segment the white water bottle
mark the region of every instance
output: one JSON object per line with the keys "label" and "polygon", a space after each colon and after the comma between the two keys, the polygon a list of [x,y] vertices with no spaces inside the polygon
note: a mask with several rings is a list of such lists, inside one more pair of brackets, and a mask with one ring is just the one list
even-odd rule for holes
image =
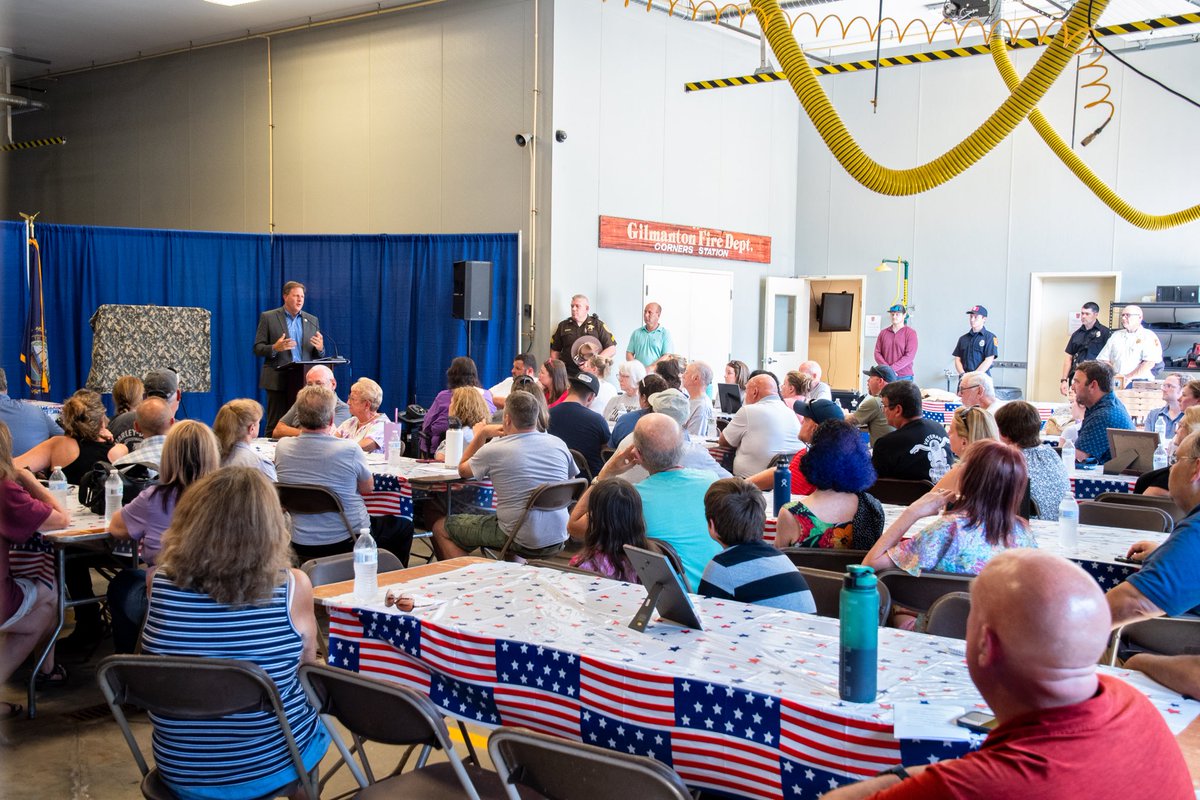
{"label": "white water bottle", "polygon": [[48,481],[48,488],[52,495],[56,497],[65,510],[69,491],[69,486],[65,474],[60,466],[54,466]]}
{"label": "white water bottle", "polygon": [[1158,434],[1160,444],[1165,443],[1166,439],[1166,431],[1167,427],[1164,415],[1159,414],[1154,425],[1154,432]]}
{"label": "white water bottle", "polygon": [[449,466],[458,466],[462,459],[463,451],[463,432],[460,421],[455,417],[449,417],[448,427],[446,435],[445,464]]}
{"label": "white water bottle", "polygon": [[110,523],[114,515],[121,510],[123,503],[123,483],[116,469],[111,469],[105,483],[105,522]]}
{"label": "white water bottle", "polygon": [[373,602],[377,593],[378,550],[375,542],[368,528],[362,528],[353,549],[354,567],[354,597],[361,602]]}
{"label": "white water bottle", "polygon": [[1064,436],[1061,442],[1061,455],[1064,466],[1068,473],[1076,467],[1075,460],[1076,449],[1072,440]]}
{"label": "white water bottle", "polygon": [[1153,469],[1157,470],[1168,467],[1168,455],[1166,447],[1161,438],[1159,443],[1154,451],[1152,458]]}
{"label": "white water bottle", "polygon": [[394,467],[399,466],[404,450],[404,445],[400,435],[399,429],[393,431],[393,434],[388,444],[388,465]]}
{"label": "white water bottle", "polygon": [[1074,554],[1078,541],[1079,506],[1073,495],[1067,494],[1060,503],[1059,510],[1059,544],[1067,554]]}

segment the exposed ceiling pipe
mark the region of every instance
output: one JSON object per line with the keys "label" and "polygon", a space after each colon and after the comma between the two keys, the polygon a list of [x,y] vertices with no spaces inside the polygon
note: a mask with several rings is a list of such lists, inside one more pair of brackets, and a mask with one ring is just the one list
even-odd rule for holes
{"label": "exposed ceiling pipe", "polygon": [[0,92],[0,104],[7,107],[34,110],[44,110],[48,109],[48,105],[41,101],[36,101],[22,96],[4,92]]}

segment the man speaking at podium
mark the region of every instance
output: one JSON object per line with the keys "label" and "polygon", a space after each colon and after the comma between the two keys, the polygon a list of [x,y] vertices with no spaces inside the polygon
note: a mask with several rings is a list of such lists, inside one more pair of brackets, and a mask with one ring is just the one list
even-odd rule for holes
{"label": "man speaking at podium", "polygon": [[283,285],[283,306],[260,314],[254,347],[255,355],[266,358],[260,374],[259,387],[265,390],[268,398],[266,431],[272,431],[279,420],[287,411],[291,402],[287,396],[287,376],[276,368],[298,361],[319,358],[324,355],[323,338],[320,332],[318,318],[302,311],[305,300],[305,286],[299,282],[289,281]]}

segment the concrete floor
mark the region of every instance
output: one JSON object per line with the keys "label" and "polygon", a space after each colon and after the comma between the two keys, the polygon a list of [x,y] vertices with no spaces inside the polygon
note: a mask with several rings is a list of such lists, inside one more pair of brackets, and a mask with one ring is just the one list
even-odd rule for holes
{"label": "concrete floor", "polygon": [[[71,674],[67,686],[39,693],[36,719],[23,718],[0,723],[0,800],[116,800],[141,797],[139,771],[95,681],[95,669],[100,660],[113,651],[110,638],[87,660],[62,660]],[[391,771],[403,749],[370,744],[367,752],[377,773]],[[28,671],[22,671],[0,689],[0,700],[26,705],[25,685],[19,678]],[[131,726],[147,760],[151,760],[149,719],[143,714],[131,718]],[[321,796],[334,797],[357,785],[344,767],[335,773]],[[471,729],[471,737],[486,768],[492,768],[486,752],[486,730]],[[321,766],[322,776],[337,762],[337,751],[332,745]],[[449,725],[460,756],[467,754],[456,725]],[[436,752],[430,761],[441,760]],[[95,587],[102,594],[102,584]]]}

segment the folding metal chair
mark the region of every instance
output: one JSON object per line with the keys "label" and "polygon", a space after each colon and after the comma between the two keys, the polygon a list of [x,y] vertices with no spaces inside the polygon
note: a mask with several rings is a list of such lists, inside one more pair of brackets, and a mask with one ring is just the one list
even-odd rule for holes
{"label": "folding metal chair", "polygon": [[1115,631],[1109,662],[1115,665],[1119,650],[1154,653],[1164,655],[1200,655],[1200,617],[1185,616],[1181,617],[1158,617],[1124,625]]}
{"label": "folding metal chair", "polygon": [[[833,618],[840,618],[840,592],[844,582],[844,574],[822,569],[801,566],[796,568],[804,577],[814,598],[817,615]],[[887,586],[880,582],[877,586],[879,597],[879,624],[883,625],[886,621],[891,608],[891,597]]]}
{"label": "folding metal chair", "polygon": [[1156,532],[1170,533],[1174,527],[1174,520],[1168,512],[1158,507],[1126,505],[1110,502],[1083,501],[1079,503],[1080,509],[1080,523],[1085,524],[1134,529]]}
{"label": "folding metal chair", "polygon": [[925,618],[925,625],[918,630],[927,634],[965,640],[967,629],[967,620],[970,610],[970,593],[956,591],[941,596],[931,605]]}
{"label": "folding metal chair", "polygon": [[938,598],[952,592],[968,592],[974,576],[928,572],[915,576],[901,570],[889,570],[878,572],[879,583],[888,587],[893,605],[900,605],[917,612],[927,612]]}
{"label": "folding metal chair", "polygon": [[[506,797],[496,774],[464,763],[455,750],[440,712],[427,697],[410,688],[322,665],[306,664],[300,668],[299,678],[310,701],[318,709],[335,746],[362,790],[354,796],[363,800],[398,797],[435,800],[464,795],[472,800]],[[376,777],[363,746],[368,741],[397,746],[409,745],[422,748],[412,771],[404,772],[411,749],[389,775]],[[428,758],[433,749],[441,750],[447,759],[445,763],[428,764]],[[347,744],[334,724],[334,719],[351,733],[353,748]]]}
{"label": "folding metal chair", "polygon": [[1171,516],[1176,525],[1187,515],[1188,511],[1180,508],[1171,497],[1150,496],[1131,493],[1115,492],[1104,492],[1093,498],[1096,502],[1149,507],[1161,509]]}
{"label": "folding metal chair", "polygon": [[660,762],[648,757],[626,754],[514,727],[501,727],[492,732],[488,741],[489,753],[508,794],[509,800],[522,800],[518,788],[529,789],[550,800],[571,800],[578,798],[599,800],[691,800],[691,794],[678,774]]}
{"label": "folding metal chair", "polygon": [[292,516],[328,513],[337,513],[350,537],[356,538],[358,533],[346,516],[340,499],[326,487],[312,484],[291,484],[277,483],[276,487],[281,507]]}
{"label": "folding metal chair", "polygon": [[792,546],[780,550],[798,567],[809,567],[843,574],[846,566],[862,563],[868,551],[862,550],[831,548],[801,547]]}
{"label": "folding metal chair", "polygon": [[492,548],[481,548],[481,552],[487,557],[499,560],[508,560],[512,553],[520,554],[519,549],[514,546],[515,538],[533,511],[555,511],[568,508],[578,501],[589,483],[583,479],[575,479],[567,481],[541,484],[533,490],[517,523],[512,529],[503,545],[498,551]]}
{"label": "folding metal chair", "polygon": [[[215,720],[235,713],[258,711],[273,713],[281,728],[298,780],[277,789],[270,797],[290,794],[300,784],[311,798],[317,798],[315,775],[307,772],[273,680],[260,666],[246,661],[192,657],[148,655],[113,655],[104,659],[98,667],[96,679],[142,775],[141,790],[144,797],[153,800],[176,800],[176,796],[163,781],[157,769],[147,765],[130,727],[122,705],[132,705],[162,717],[192,720]],[[203,741],[196,741],[196,747],[204,747]]]}

